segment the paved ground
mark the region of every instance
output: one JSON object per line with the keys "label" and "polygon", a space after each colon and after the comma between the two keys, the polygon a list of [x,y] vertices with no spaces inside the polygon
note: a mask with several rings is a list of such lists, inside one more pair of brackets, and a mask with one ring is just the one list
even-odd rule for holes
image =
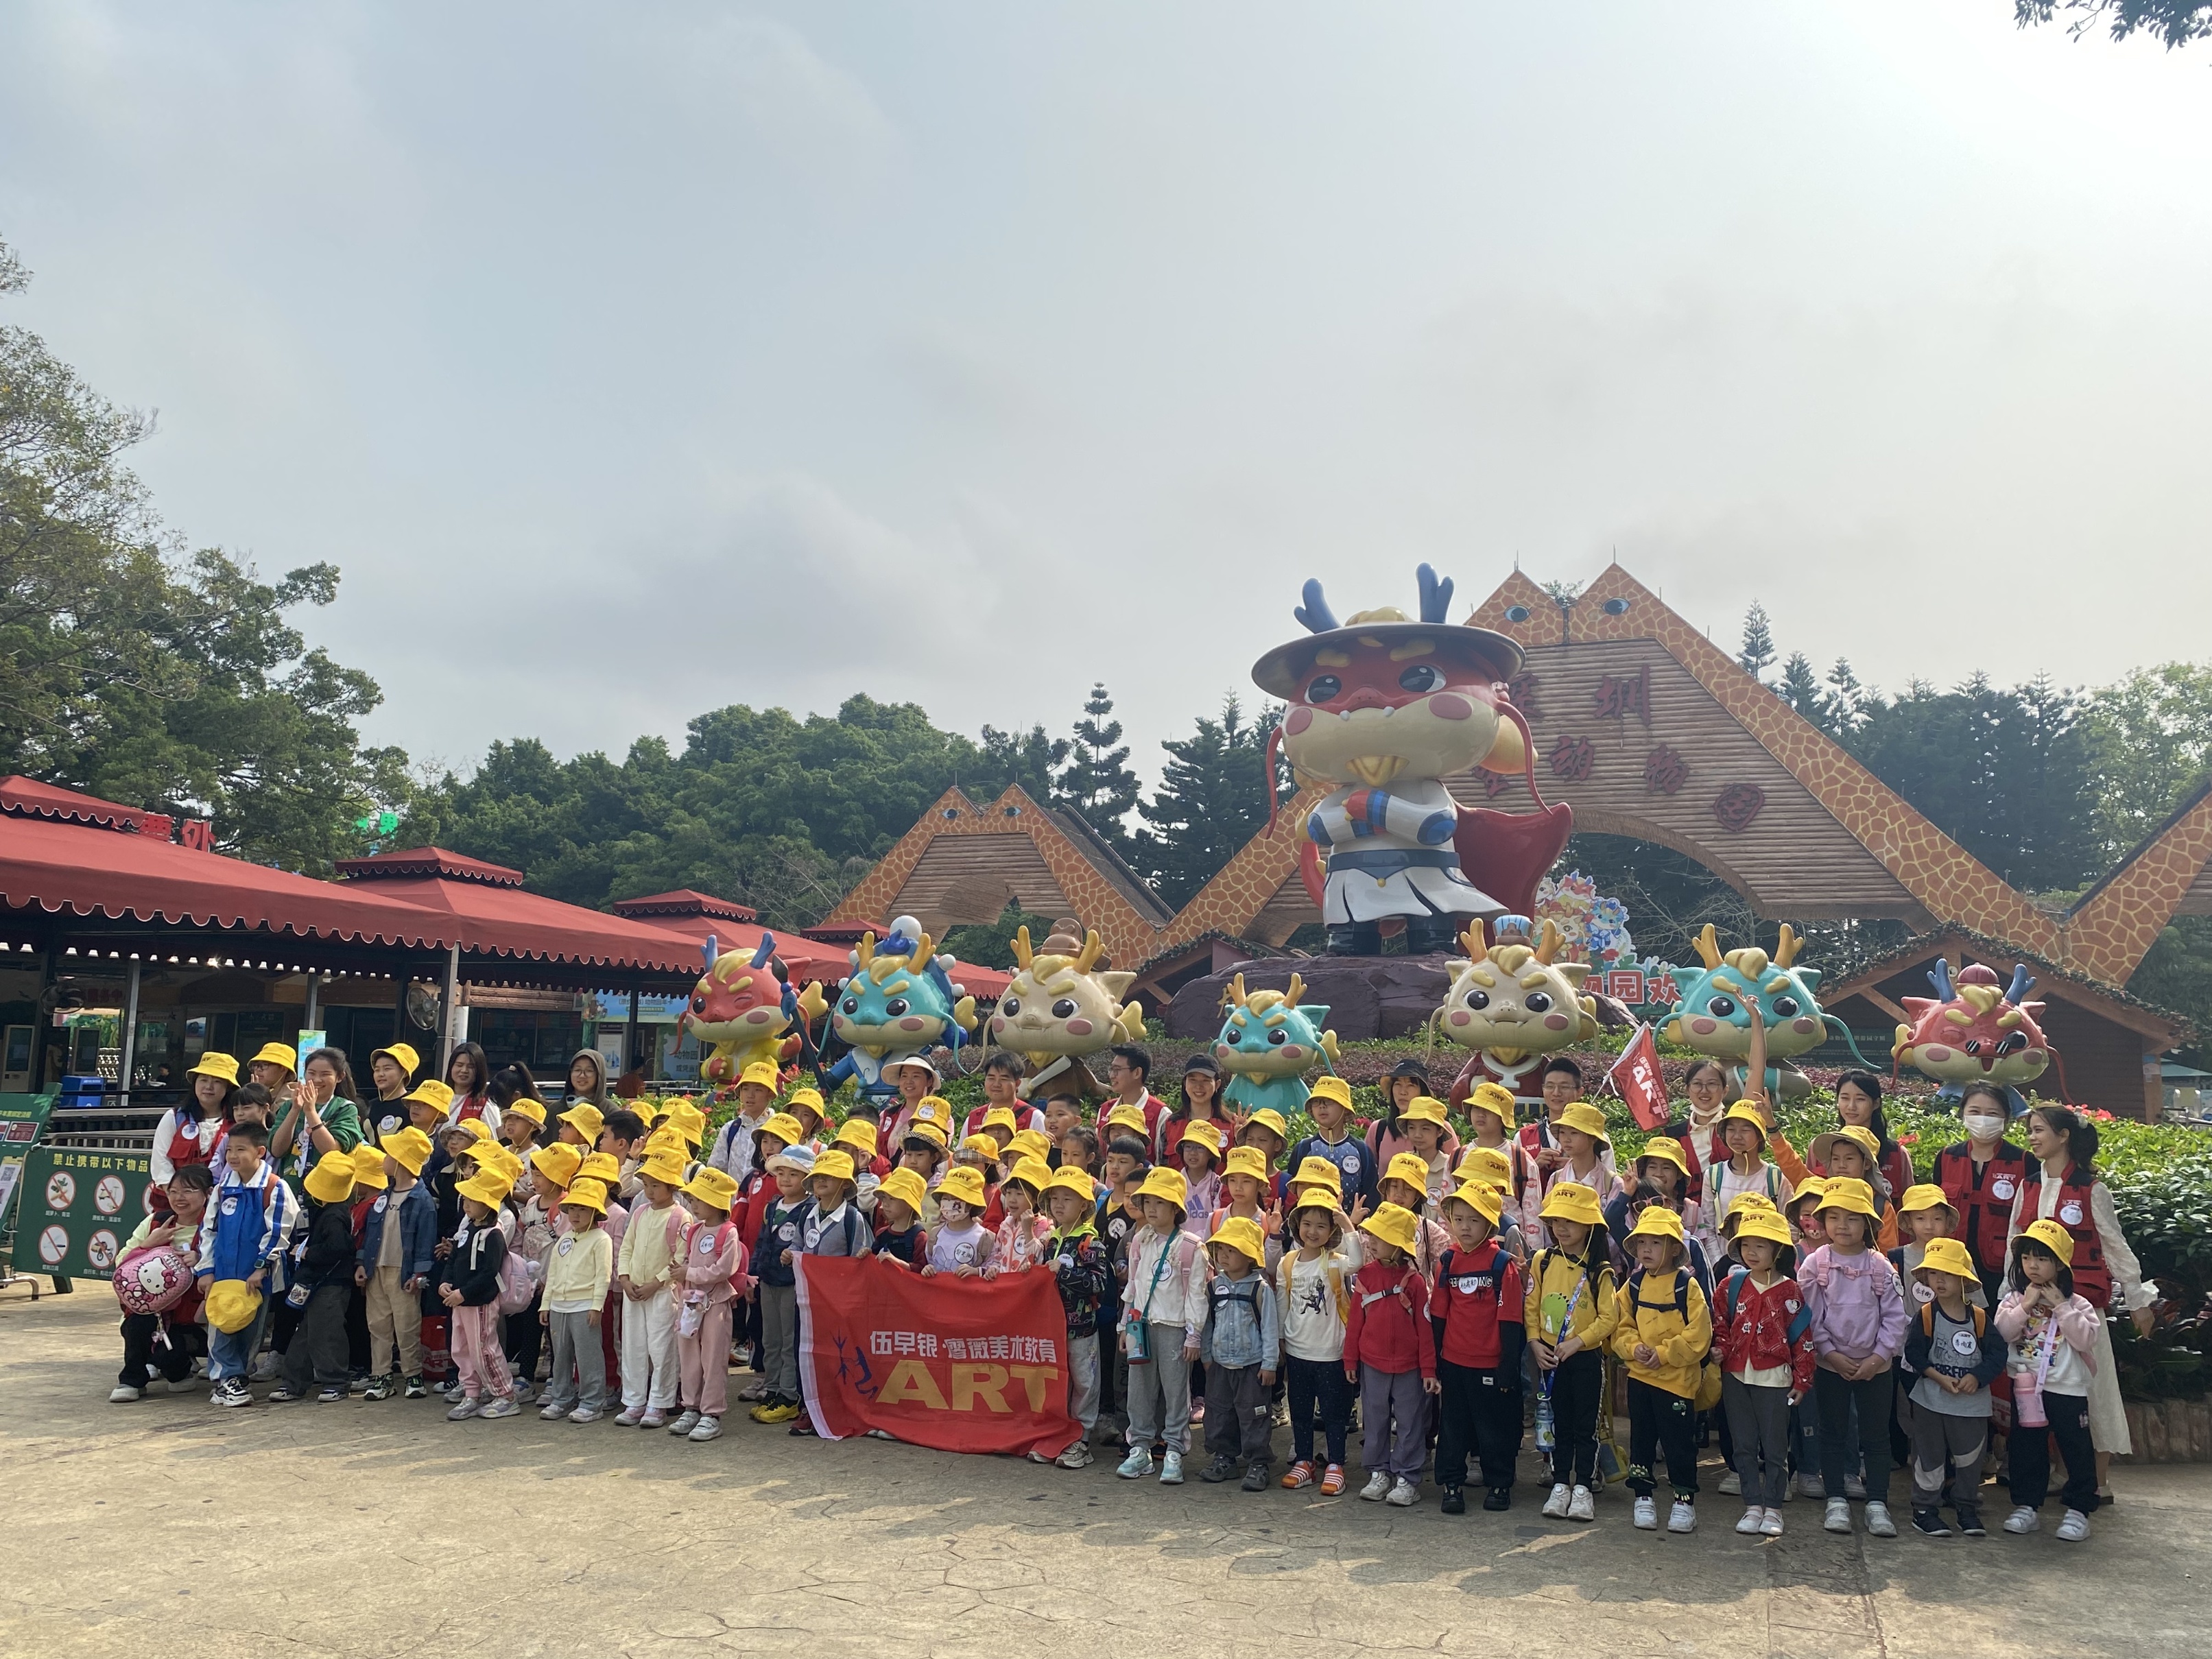
{"label": "paved ground", "polygon": [[817,1658],[1048,1654],[1317,1659],[1376,1649],[1566,1656],[1829,1655],[1839,1659],[2205,1653],[2212,1613],[2212,1470],[2122,1470],[2119,1504],[2084,1547],[2050,1538],[1887,1541],[1823,1535],[1812,1504],[1789,1506],[1790,1535],[1766,1544],[1734,1535],[1735,1500],[1708,1497],[1701,1531],[1687,1540],[1634,1533],[1622,1493],[1607,1494],[1595,1527],[1541,1521],[1527,1488],[1511,1513],[1452,1518],[1336,1498],[1119,1481],[1104,1463],[1079,1474],[867,1441],[827,1445],[746,1424],[699,1448],[658,1433],[515,1419],[453,1425],[421,1401],[217,1411],[199,1393],[108,1406],[117,1351],[112,1298],[89,1284],[70,1297],[0,1302],[0,1437],[15,1487],[1,1527],[0,1655],[254,1659],[258,1656],[652,1656],[771,1653]]}

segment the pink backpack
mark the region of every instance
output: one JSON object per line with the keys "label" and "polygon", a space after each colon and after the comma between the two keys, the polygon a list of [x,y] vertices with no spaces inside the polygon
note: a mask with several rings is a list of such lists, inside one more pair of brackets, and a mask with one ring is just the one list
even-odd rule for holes
{"label": "pink backpack", "polygon": [[191,1257],[179,1246],[171,1244],[142,1247],[124,1256],[114,1269],[111,1285],[125,1312],[136,1315],[161,1314],[187,1296],[193,1285],[194,1267]]}

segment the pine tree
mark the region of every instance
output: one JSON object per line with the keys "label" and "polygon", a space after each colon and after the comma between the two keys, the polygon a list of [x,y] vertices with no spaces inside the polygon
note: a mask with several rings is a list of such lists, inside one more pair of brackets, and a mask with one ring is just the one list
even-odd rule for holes
{"label": "pine tree", "polygon": [[1770,619],[1762,605],[1754,600],[1745,615],[1739,663],[1754,679],[1763,679],[1764,673],[1777,654],[1771,632]]}
{"label": "pine tree", "polygon": [[1018,785],[1041,805],[1054,805],[1060,797],[1056,772],[1066,764],[1073,747],[1067,738],[1049,738],[1040,723],[1026,732],[1002,732],[987,724],[981,730],[980,745],[984,764],[978,773],[960,779],[973,798],[995,797],[1010,785]]}
{"label": "pine tree", "polygon": [[1136,864],[1171,905],[1183,905],[1265,825],[1269,810],[1264,755],[1268,736],[1280,716],[1272,707],[1257,723],[1248,724],[1237,696],[1226,697],[1218,719],[1199,717],[1193,736],[1162,742],[1170,759],[1163,769],[1160,788],[1138,809],[1150,828],[1138,832]]}
{"label": "pine tree", "polygon": [[1060,792],[1103,838],[1127,860],[1136,851],[1124,820],[1139,797],[1139,781],[1126,764],[1131,750],[1120,743],[1123,727],[1110,718],[1114,705],[1104,683],[1097,683],[1084,707],[1085,718],[1074,724],[1072,757],[1060,777]]}
{"label": "pine tree", "polygon": [[1808,658],[1802,652],[1795,652],[1786,659],[1781,678],[1775,688],[1778,695],[1805,719],[1832,734],[1832,711],[1829,700],[1821,689]]}
{"label": "pine tree", "polygon": [[1828,729],[1840,740],[1846,739],[1864,726],[1873,708],[1880,706],[1879,696],[1861,684],[1847,659],[1838,657],[1826,678],[1831,690],[1828,696],[1832,721]]}

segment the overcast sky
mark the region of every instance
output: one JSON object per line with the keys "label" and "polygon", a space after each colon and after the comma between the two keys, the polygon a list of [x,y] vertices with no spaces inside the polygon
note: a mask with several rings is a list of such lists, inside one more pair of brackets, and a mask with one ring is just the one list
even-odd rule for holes
{"label": "overcast sky", "polygon": [[465,767],[500,736],[611,750],[732,701],[830,711],[851,690],[921,702],[942,725],[1066,724],[1094,677],[1109,682],[1142,765],[1285,637],[1301,580],[1322,575],[1337,610],[1413,602],[1413,566],[1429,559],[1474,601],[1509,570],[1586,580],[1612,556],[1727,643],[1756,597],[1784,648],[1850,659],[1864,678],[2111,679],[2138,662],[2211,655],[2212,55],[2014,30],[2009,0],[1652,4],[1063,4],[112,6],[70,0],[0,9],[0,228],[38,277],[0,316],[33,327],[108,396],[161,412],[137,465],[179,531],[282,568],[329,559],[344,586],[308,632],[386,687],[369,735]]}

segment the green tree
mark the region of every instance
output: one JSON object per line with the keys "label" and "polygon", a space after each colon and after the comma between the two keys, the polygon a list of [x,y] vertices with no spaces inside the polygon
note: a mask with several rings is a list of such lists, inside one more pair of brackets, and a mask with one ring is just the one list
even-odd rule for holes
{"label": "green tree", "polygon": [[[120,457],[153,429],[151,417],[112,404],[81,380],[34,333],[0,326],[0,767],[175,813],[212,817],[219,846],[249,858],[320,872],[361,845],[351,823],[370,807],[406,792],[405,757],[396,750],[362,750],[354,723],[381,700],[371,678],[306,647],[284,615],[301,605],[326,606],[336,597],[337,572],[321,563],[292,571],[273,585],[217,549],[185,554]],[[21,292],[29,275],[0,243],[0,294]]]}
{"label": "green tree", "polygon": [[1770,619],[1762,605],[1754,601],[1746,611],[1738,662],[1754,679],[1761,679],[1776,656],[1776,648],[1771,636]]}
{"label": "green tree", "polygon": [[2069,29],[2077,39],[2102,23],[2116,42],[2140,32],[2161,40],[2169,51],[2212,34],[2212,6],[2203,0],[2015,0],[2016,24],[2021,29],[2049,22],[2062,10],[2072,19]]}
{"label": "green tree", "polygon": [[[1138,832],[1136,865],[1171,906],[1183,905],[1267,823],[1269,803],[1265,749],[1281,712],[1270,707],[1256,723],[1248,723],[1238,699],[1232,694],[1225,699],[1218,718],[1200,717],[1191,737],[1162,742],[1169,757],[1158,792],[1138,809],[1149,828]],[[1287,793],[1278,785],[1278,800]]]}
{"label": "green tree", "polygon": [[1028,927],[1033,945],[1039,947],[1050,934],[1053,918],[1026,909],[1016,900],[1010,900],[999,917],[992,922],[951,927],[939,945],[960,962],[1011,970],[1015,965],[1012,941],[1019,927]]}
{"label": "green tree", "polygon": [[981,772],[972,779],[962,779],[971,795],[981,799],[994,799],[1009,786],[1018,784],[1042,806],[1054,804],[1060,798],[1059,774],[1069,758],[1073,745],[1067,738],[1050,738],[1041,723],[1024,732],[1002,732],[987,724],[981,732]]}
{"label": "green tree", "polygon": [[1795,652],[1785,661],[1782,676],[1775,688],[1778,695],[1807,720],[1833,735],[1836,729],[1828,694],[1823,691],[1809,659],[1803,652]]}
{"label": "green tree", "polygon": [[1828,720],[1824,729],[1840,739],[1848,738],[1863,726],[1871,711],[1881,701],[1878,694],[1862,685],[1847,659],[1839,656],[1826,677]]}
{"label": "green tree", "polygon": [[2106,860],[2116,861],[2151,833],[2212,769],[2212,665],[2172,662],[2133,672],[2120,682],[2090,693],[2081,717],[2092,757],[2092,788],[2088,805]]}
{"label": "green tree", "polygon": [[1131,750],[1121,743],[1122,726],[1111,719],[1114,705],[1104,683],[1096,683],[1084,706],[1085,717],[1073,725],[1074,742],[1068,763],[1060,775],[1060,793],[1125,860],[1135,852],[1125,820],[1139,799],[1140,782],[1126,764]]}

